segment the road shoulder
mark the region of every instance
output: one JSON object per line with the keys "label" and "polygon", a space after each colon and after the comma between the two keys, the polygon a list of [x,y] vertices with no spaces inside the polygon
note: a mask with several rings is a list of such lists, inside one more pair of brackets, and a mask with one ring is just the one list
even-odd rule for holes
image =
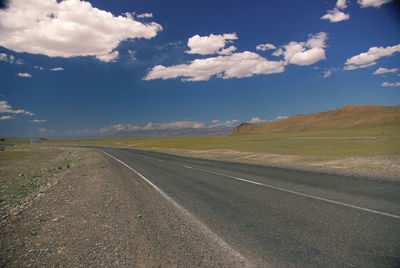
{"label": "road shoulder", "polygon": [[155,267],[159,266],[186,267],[200,266],[215,267],[242,267],[246,265],[221,246],[169,203],[142,180],[120,164],[97,151],[82,149],[71,149],[79,154],[81,160],[75,163],[53,186],[49,188],[22,210],[3,219],[1,223],[1,265],[12,267],[45,266],[98,266]]}

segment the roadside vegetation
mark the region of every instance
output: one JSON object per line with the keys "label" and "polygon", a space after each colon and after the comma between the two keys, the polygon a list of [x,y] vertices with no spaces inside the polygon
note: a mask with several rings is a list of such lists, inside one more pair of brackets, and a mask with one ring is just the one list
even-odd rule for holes
{"label": "roadside vegetation", "polygon": [[197,137],[142,138],[98,139],[74,140],[58,140],[41,142],[42,144],[92,146],[126,147],[143,149],[164,148],[178,149],[209,150],[222,149],[243,152],[254,152],[289,155],[316,155],[330,157],[366,156],[387,155],[400,156],[400,126],[376,126],[366,128],[314,130],[310,131],[287,132],[263,134],[257,135]]}
{"label": "roadside vegetation", "polygon": [[51,147],[53,148],[45,147],[31,146],[29,140],[10,140],[2,141],[1,146],[6,150],[0,152],[0,207],[4,216],[11,211],[18,209],[18,207],[29,201],[32,195],[39,195],[55,182],[67,171],[68,171],[79,158],[76,153],[66,149]]}
{"label": "roadside vegetation", "polygon": [[203,158],[259,164],[292,168],[302,168],[366,176],[400,178],[400,125],[383,125],[378,126],[344,129],[346,128],[273,133],[250,135],[186,137],[150,138],[124,138],[69,140],[56,140],[39,142],[37,146],[57,145],[80,146],[103,146],[138,149],[151,150],[180,155]]}

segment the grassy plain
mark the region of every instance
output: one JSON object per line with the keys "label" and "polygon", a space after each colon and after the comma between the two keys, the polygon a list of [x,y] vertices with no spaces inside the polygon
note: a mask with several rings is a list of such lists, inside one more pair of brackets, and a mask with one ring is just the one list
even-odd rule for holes
{"label": "grassy plain", "polygon": [[156,138],[85,139],[81,140],[57,140],[41,142],[38,144],[49,145],[67,145],[125,147],[143,149],[153,149],[157,148],[164,149],[207,150],[230,150],[242,152],[250,152],[287,155],[320,156],[331,157],[336,158],[356,156],[374,156],[381,155],[400,156],[400,126],[374,126],[374,127],[350,129],[331,129],[293,132],[271,133],[259,135],[232,136],[178,137]]}

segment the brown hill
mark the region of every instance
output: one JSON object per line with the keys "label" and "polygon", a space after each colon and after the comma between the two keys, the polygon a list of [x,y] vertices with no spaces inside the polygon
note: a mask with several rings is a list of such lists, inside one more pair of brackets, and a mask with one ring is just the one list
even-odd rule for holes
{"label": "brown hill", "polygon": [[400,125],[400,105],[394,106],[364,105],[365,106],[353,105],[349,105],[342,108],[324,112],[319,112],[306,115],[300,114],[292,116],[286,119],[265,123],[258,123],[254,124],[248,123],[243,123],[234,129],[233,135],[239,135],[260,134],[274,132],[285,132],[311,130],[338,128],[349,128],[364,127],[380,125]]}

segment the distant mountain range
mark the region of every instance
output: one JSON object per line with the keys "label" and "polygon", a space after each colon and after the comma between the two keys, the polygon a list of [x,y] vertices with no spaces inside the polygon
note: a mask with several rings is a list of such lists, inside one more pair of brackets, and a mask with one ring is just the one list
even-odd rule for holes
{"label": "distant mountain range", "polygon": [[400,125],[400,105],[392,106],[366,105],[361,106],[357,105],[349,105],[342,108],[329,111],[313,113],[308,115],[298,114],[282,120],[264,123],[257,123],[253,124],[249,123],[243,123],[234,129],[233,135],[240,135],[259,134],[275,132],[286,132],[324,129],[343,128],[352,128],[373,126],[382,125]]}
{"label": "distant mountain range", "polygon": [[154,129],[148,130],[126,131],[121,131],[105,136],[108,138],[135,138],[158,137],[165,137],[188,136],[225,136],[231,134],[235,127],[230,127],[220,126],[222,127],[200,128],[193,128],[171,129]]}

